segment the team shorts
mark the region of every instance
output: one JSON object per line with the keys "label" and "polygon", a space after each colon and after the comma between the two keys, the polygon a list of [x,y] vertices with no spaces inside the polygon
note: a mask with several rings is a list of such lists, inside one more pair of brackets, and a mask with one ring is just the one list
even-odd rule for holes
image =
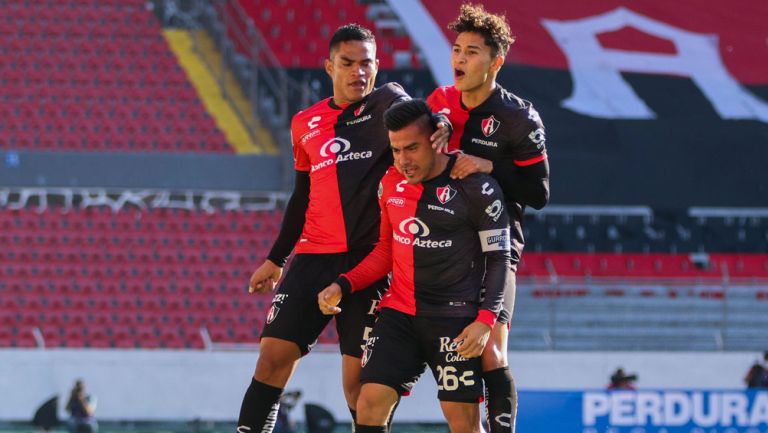
{"label": "team shorts", "polygon": [[443,401],[471,403],[479,403],[483,394],[481,357],[466,359],[458,355],[452,342],[454,338],[460,334],[466,326],[474,321],[474,317],[419,317],[408,315],[390,308],[385,308],[380,311],[379,317],[368,340],[362,361],[361,383],[374,383],[389,386],[402,395],[408,393],[424,371],[425,364],[429,366],[438,385],[438,400]]}
{"label": "team shorts", "polygon": [[318,308],[317,296],[319,292],[335,281],[340,274],[349,271],[367,255],[367,251],[329,254],[296,254],[277,289],[262,332],[261,337],[272,337],[294,342],[299,346],[302,355],[306,355],[315,344],[319,335],[331,319],[335,316],[341,354],[361,358],[367,337],[372,329],[376,319],[376,308],[381,297],[388,287],[388,279],[384,278],[365,289],[343,297],[339,306],[342,310],[337,316],[325,315]]}

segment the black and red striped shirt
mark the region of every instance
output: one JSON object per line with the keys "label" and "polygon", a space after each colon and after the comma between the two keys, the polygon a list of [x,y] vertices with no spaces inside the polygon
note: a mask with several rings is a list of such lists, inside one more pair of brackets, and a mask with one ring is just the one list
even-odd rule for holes
{"label": "black and red striped shirt", "polygon": [[[461,180],[451,179],[449,174],[455,160],[453,156],[446,170],[435,178],[415,185],[408,184],[404,177],[392,166],[381,180],[379,204],[381,211],[380,239],[375,249],[357,266],[338,280],[345,291],[356,291],[364,288],[392,271],[391,286],[379,305],[383,308],[392,308],[407,314],[425,316],[472,316],[492,326],[500,309],[506,280],[509,257],[509,222],[499,185],[491,176],[478,173]],[[480,289],[485,284],[486,296],[481,302]]]}
{"label": "black and red striped shirt", "polygon": [[309,201],[302,233],[295,247],[296,253],[338,253],[356,249],[371,248],[378,238],[377,227],[380,215],[376,204],[376,186],[392,162],[387,131],[382,121],[383,112],[396,102],[410,98],[397,83],[388,83],[376,89],[360,101],[344,107],[337,106],[330,97],[293,116],[291,127],[295,167],[297,171],[309,173],[310,184]]}
{"label": "black and red striped shirt", "polygon": [[512,242],[511,247],[512,263],[518,263],[524,244],[524,239],[521,226],[525,206],[510,193],[521,186],[514,184],[519,180],[513,174],[517,168],[531,166],[546,160],[545,129],[539,115],[530,102],[518,97],[497,84],[496,88],[488,98],[476,107],[469,109],[461,103],[461,92],[453,86],[438,87],[426,100],[433,111],[445,114],[452,124],[454,133],[449,144],[449,152],[457,150],[492,161],[494,166],[491,176],[495,178],[503,189],[510,218]]}

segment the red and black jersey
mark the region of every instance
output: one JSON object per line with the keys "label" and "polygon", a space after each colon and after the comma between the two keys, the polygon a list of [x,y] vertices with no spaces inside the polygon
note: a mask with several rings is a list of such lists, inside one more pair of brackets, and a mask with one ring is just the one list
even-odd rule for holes
{"label": "red and black jersey", "polygon": [[461,92],[453,86],[438,87],[426,100],[433,111],[445,114],[453,125],[454,133],[449,144],[449,152],[457,150],[489,160],[495,164],[491,174],[499,183],[505,192],[506,203],[509,210],[512,240],[511,251],[513,263],[517,263],[522,252],[524,241],[521,225],[523,217],[524,205],[513,199],[509,192],[513,190],[515,179],[507,174],[517,167],[524,167],[539,163],[547,158],[545,143],[545,130],[538,113],[529,101],[524,100],[509,92],[497,84],[496,88],[486,100],[472,109],[467,109],[461,101]]}
{"label": "red and black jersey", "polygon": [[376,89],[360,101],[344,107],[337,106],[330,97],[293,116],[291,128],[295,166],[296,171],[309,173],[310,184],[309,201],[302,233],[295,247],[296,253],[338,253],[356,249],[369,248],[376,242],[379,214],[376,204],[376,185],[392,162],[387,131],[382,121],[383,112],[397,101],[410,98],[397,83],[389,83]]}
{"label": "red and black jersey", "polygon": [[[500,186],[491,176],[477,173],[462,180],[451,179],[449,174],[456,158],[451,158],[447,169],[436,178],[411,186],[393,166],[381,180],[379,204],[381,209],[380,240],[375,249],[355,268],[337,280],[345,291],[355,291],[363,288],[392,271],[391,284],[380,305],[412,315],[429,316],[475,316],[492,326],[501,307],[509,257],[509,222]],[[480,289],[485,284],[486,297],[480,301]]]}

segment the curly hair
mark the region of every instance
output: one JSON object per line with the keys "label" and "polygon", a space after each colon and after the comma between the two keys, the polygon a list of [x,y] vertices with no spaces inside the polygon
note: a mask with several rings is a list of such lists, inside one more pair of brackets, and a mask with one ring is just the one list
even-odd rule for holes
{"label": "curly hair", "polygon": [[486,43],[491,49],[492,58],[498,55],[506,56],[509,46],[516,40],[511,34],[509,26],[504,15],[499,15],[487,12],[481,4],[475,5],[467,3],[461,6],[459,15],[456,20],[449,24],[448,28],[458,33],[469,32],[473,32],[478,33],[484,37]]}

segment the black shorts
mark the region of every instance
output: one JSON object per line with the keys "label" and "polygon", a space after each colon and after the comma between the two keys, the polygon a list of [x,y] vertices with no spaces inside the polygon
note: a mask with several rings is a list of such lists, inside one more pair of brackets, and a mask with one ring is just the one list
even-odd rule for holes
{"label": "black shorts", "polygon": [[438,385],[438,399],[442,401],[473,403],[479,403],[483,392],[481,358],[464,359],[456,353],[452,340],[461,333],[464,328],[474,321],[474,317],[416,317],[385,307],[381,312],[367,344],[362,363],[361,383],[374,383],[389,386],[402,395],[408,393],[424,371],[425,363],[429,366]]}
{"label": "black shorts", "polygon": [[[330,284],[342,273],[349,271],[367,255],[367,251],[358,253],[316,254],[296,254],[276,291],[261,337],[272,337],[294,342],[299,346],[302,355],[306,355],[316,343],[318,337],[333,316],[322,314],[317,304],[317,294]],[[381,297],[388,287],[388,280],[384,278],[363,290],[343,297],[339,306],[343,311],[336,316],[336,326],[339,337],[341,354],[361,358],[367,336],[371,331],[376,319],[375,310]]]}

